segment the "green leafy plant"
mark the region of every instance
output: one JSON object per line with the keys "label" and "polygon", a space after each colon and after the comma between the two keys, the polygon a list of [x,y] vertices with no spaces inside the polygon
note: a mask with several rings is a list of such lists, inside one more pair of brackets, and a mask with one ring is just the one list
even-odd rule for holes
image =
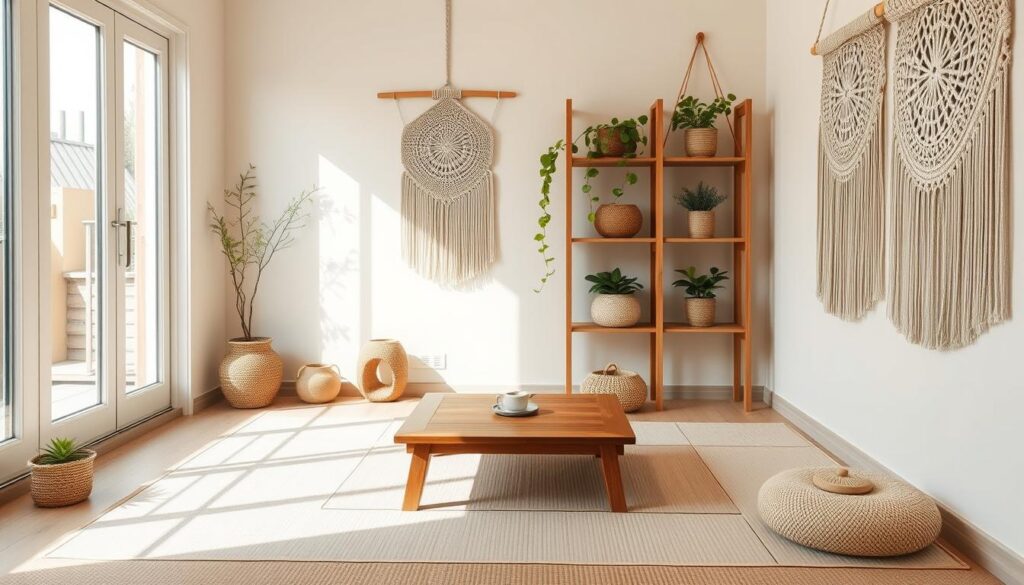
{"label": "green leafy plant", "polygon": [[725,201],[726,197],[719,194],[715,187],[707,185],[701,180],[695,189],[683,188],[682,192],[674,196],[678,204],[690,211],[711,211],[720,204]]}
{"label": "green leafy plant", "polygon": [[[610,155],[610,148],[614,140],[609,139],[617,137],[624,147],[624,152],[621,156],[625,158],[631,158],[636,157],[641,145],[646,146],[649,141],[644,128],[648,121],[648,116],[643,115],[633,118],[620,121],[618,118],[612,118],[609,123],[593,125],[586,128],[580,135],[584,140],[584,144],[588,149],[587,158],[598,158]],[[579,136],[573,142],[578,142]],[[574,147],[573,152],[579,151]]]}
{"label": "green leafy plant", "polygon": [[718,116],[732,114],[732,105],[736,98],[735,94],[729,94],[724,97],[717,97],[710,103],[703,102],[693,96],[683,96],[676,105],[671,121],[672,130],[679,128],[712,128]]}
{"label": "green leafy plant", "polygon": [[83,459],[89,456],[90,452],[82,447],[81,445],[71,438],[52,438],[49,444],[41,450],[41,455],[34,461],[38,464],[45,465],[53,465],[72,462]]}
{"label": "green leafy plant", "polygon": [[725,287],[718,285],[721,281],[728,280],[727,271],[721,271],[716,267],[710,267],[710,274],[704,275],[697,275],[695,267],[692,266],[684,270],[675,270],[685,277],[674,282],[672,286],[679,287],[685,287],[686,295],[692,298],[716,298],[714,291]]}
{"label": "green leafy plant", "polygon": [[[624,195],[626,186],[635,184],[638,180],[637,174],[632,172],[628,172],[624,175],[622,183],[610,190],[615,202]],[[596,216],[596,210],[597,206],[600,202],[600,196],[589,196],[589,206],[588,221],[594,223]],[[584,193],[590,194],[592,191],[592,187],[589,183],[590,179],[598,176],[598,169],[590,167],[585,174],[585,182],[582,189]]]}
{"label": "green leafy plant", "polygon": [[294,243],[296,231],[304,227],[310,213],[305,209],[319,190],[305,191],[291,199],[279,217],[270,223],[262,222],[256,214],[253,203],[256,197],[256,180],[255,167],[250,164],[248,170],[239,176],[239,181],[233,188],[224,190],[224,202],[229,211],[222,216],[210,203],[208,209],[211,216],[210,230],[219,237],[223,255],[228,259],[229,272],[235,292],[235,308],[240,322],[244,340],[249,341],[255,339],[252,333],[253,309],[263,274],[274,256]]}
{"label": "green leafy plant", "polygon": [[590,293],[623,295],[632,294],[644,288],[643,285],[637,282],[637,278],[633,277],[628,277],[622,274],[620,268],[616,268],[610,272],[601,272],[589,275],[584,278],[589,282],[594,283],[590,289]]}

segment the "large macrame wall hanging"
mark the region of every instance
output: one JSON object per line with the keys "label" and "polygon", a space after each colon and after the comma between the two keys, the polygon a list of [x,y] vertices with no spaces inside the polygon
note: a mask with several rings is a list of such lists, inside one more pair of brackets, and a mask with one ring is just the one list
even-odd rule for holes
{"label": "large macrame wall hanging", "polygon": [[891,176],[891,253],[889,265],[889,318],[911,342],[931,348],[952,349],[971,343],[989,327],[1008,318],[1010,313],[1008,113],[1011,18],[1009,0],[889,0],[886,4],[886,19],[898,23],[894,78],[894,139]]}
{"label": "large macrame wall hanging", "polygon": [[378,97],[395,99],[410,97],[432,97],[437,103],[406,126],[402,135],[402,162],[405,169],[402,180],[402,251],[404,260],[423,277],[445,285],[456,285],[475,278],[487,270],[496,257],[495,200],[491,167],[494,149],[494,138],[491,126],[461,103],[461,97],[516,97],[514,92],[505,91],[459,90],[450,85],[451,1],[445,0],[445,53],[446,83],[438,90],[378,93]]}
{"label": "large macrame wall hanging", "polygon": [[818,155],[817,294],[827,312],[849,320],[859,319],[882,297],[884,290],[884,256],[883,103],[886,72],[885,61],[885,36],[882,20],[872,10],[814,45],[814,52],[823,56]]}

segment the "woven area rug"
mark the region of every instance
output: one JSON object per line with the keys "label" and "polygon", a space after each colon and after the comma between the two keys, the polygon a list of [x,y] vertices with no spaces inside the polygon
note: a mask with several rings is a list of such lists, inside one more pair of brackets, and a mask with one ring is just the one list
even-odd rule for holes
{"label": "woven area rug", "polygon": [[203,561],[317,561],[403,563],[498,563],[575,565],[892,567],[914,569],[946,569],[967,567],[937,545],[912,556],[882,560],[851,559],[811,551],[766,532],[751,505],[758,487],[770,474],[798,465],[819,464],[831,460],[783,424],[634,422],[639,445],[628,448],[622,462],[631,513],[607,513],[598,461],[591,457],[551,456],[449,456],[435,458],[423,500],[430,508],[413,513],[398,510],[408,464],[407,453],[393,445],[392,437],[401,420],[350,420],[342,405],[270,411],[213,443],[167,475],[117,505],[46,555],[51,559],[123,560],[172,559]]}

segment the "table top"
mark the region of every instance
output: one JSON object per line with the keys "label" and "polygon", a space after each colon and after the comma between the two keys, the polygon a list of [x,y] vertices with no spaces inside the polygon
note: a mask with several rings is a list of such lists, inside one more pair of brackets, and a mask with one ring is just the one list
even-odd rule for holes
{"label": "table top", "polygon": [[395,442],[407,444],[464,444],[468,443],[489,444],[504,443],[589,444],[635,444],[635,435],[616,397],[608,394],[537,394],[530,400],[540,407],[537,415],[522,417],[502,417],[493,413],[491,407],[495,402],[496,394],[473,394],[432,393],[426,394],[395,435]]}

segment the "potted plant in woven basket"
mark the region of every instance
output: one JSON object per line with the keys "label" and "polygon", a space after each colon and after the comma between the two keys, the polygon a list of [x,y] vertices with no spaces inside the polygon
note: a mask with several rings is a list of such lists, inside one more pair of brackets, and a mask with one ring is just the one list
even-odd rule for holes
{"label": "potted plant in woven basket", "polygon": [[252,327],[254,305],[265,270],[277,253],[294,244],[296,232],[303,227],[308,216],[307,208],[317,190],[305,191],[290,200],[281,215],[270,223],[260,221],[252,206],[256,196],[256,180],[255,167],[250,164],[248,170],[239,176],[239,182],[232,188],[224,191],[224,200],[230,214],[220,214],[212,205],[208,206],[212,220],[210,226],[219,239],[222,251],[228,262],[228,268],[235,294],[235,307],[243,335],[228,341],[228,353],[220,365],[219,374],[222,392],[229,403],[236,408],[259,408],[269,405],[278,394],[283,374],[283,362],[272,347],[272,338],[254,335]]}
{"label": "potted plant in woven basket", "polygon": [[714,125],[718,116],[732,114],[732,104],[736,98],[732,93],[724,97],[717,97],[710,103],[703,102],[693,96],[684,96],[677,103],[671,119],[671,127],[673,131],[679,128],[684,128],[684,143],[687,156],[694,157],[711,157],[716,155],[718,142],[718,131]]}
{"label": "potted plant in woven basket", "polygon": [[589,195],[590,212],[587,219],[594,224],[596,230],[602,237],[611,238],[629,238],[635,236],[641,229],[643,218],[640,208],[633,204],[621,204],[617,201],[624,195],[627,185],[634,185],[638,179],[637,175],[632,172],[625,173],[622,183],[611,190],[614,202],[594,206],[600,202],[600,197],[591,195],[592,187],[590,180],[598,175],[598,169],[593,167],[586,170],[583,191]]}
{"label": "potted plant in woven basket", "polygon": [[725,196],[720,195],[715,187],[708,185],[701,181],[694,189],[684,188],[681,193],[676,194],[675,198],[679,205],[688,210],[688,224],[690,237],[696,239],[714,238],[715,216],[714,209],[725,200]]}
{"label": "potted plant in woven basket", "polygon": [[591,306],[591,316],[594,323],[601,326],[617,328],[633,326],[638,322],[641,314],[641,307],[634,294],[643,288],[643,285],[637,282],[637,278],[623,275],[618,267],[611,271],[588,275],[584,278],[593,284],[589,292],[598,294]]}
{"label": "potted plant in woven basket", "polygon": [[727,271],[721,271],[716,267],[710,267],[710,274],[697,275],[695,267],[692,266],[684,270],[675,270],[685,277],[674,282],[673,287],[685,287],[686,299],[686,310],[687,318],[691,326],[698,327],[709,327],[715,323],[715,307],[716,299],[715,290],[723,288],[719,283],[728,279]]}
{"label": "potted plant in woven basket", "polygon": [[40,507],[61,507],[76,504],[88,498],[93,486],[95,451],[83,448],[73,440],[68,438],[53,438],[40,454],[29,461],[31,472],[31,494],[36,505]]}

